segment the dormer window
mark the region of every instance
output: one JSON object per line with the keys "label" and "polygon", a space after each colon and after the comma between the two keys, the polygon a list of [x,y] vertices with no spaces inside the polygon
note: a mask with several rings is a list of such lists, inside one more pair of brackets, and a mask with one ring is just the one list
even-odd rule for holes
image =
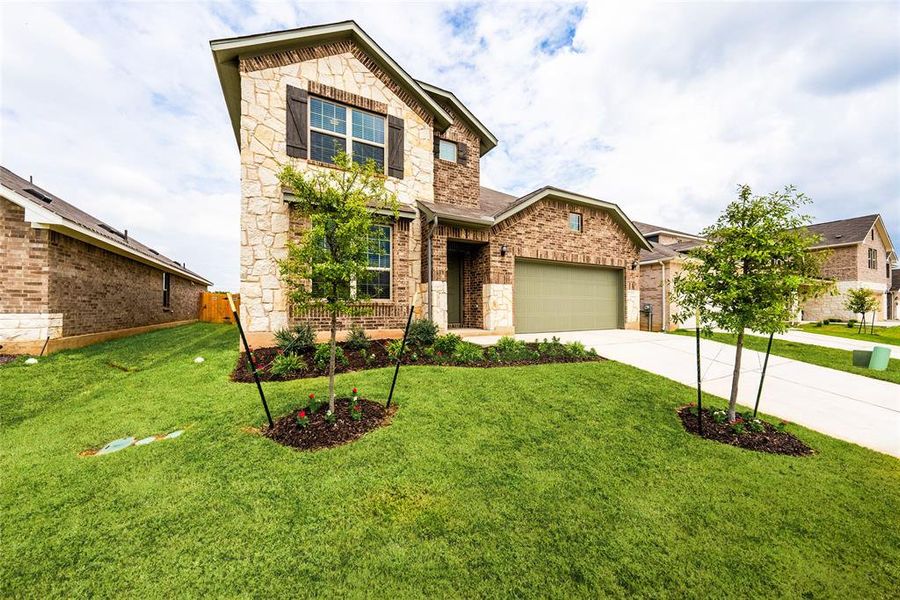
{"label": "dormer window", "polygon": [[365,164],[368,159],[373,159],[379,171],[384,172],[385,158],[385,120],[383,116],[370,113],[315,97],[310,97],[310,159],[323,163],[334,164],[334,155],[343,150],[358,164]]}
{"label": "dormer window", "polygon": [[456,163],[458,159],[457,150],[458,152],[458,147],[456,143],[448,140],[440,139],[439,142],[439,159]]}

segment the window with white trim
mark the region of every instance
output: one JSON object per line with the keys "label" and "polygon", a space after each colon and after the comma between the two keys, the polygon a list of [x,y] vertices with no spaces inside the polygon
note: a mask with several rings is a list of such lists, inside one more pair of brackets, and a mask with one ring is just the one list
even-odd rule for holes
{"label": "window with white trim", "polygon": [[379,171],[385,172],[385,117],[315,97],[310,97],[309,105],[310,147],[310,158],[320,162],[334,164],[334,156],[341,151],[347,152],[354,162],[365,164],[368,159],[373,159]]}
{"label": "window with white trim", "polygon": [[569,214],[568,221],[570,231],[581,232],[583,229],[583,216],[581,213],[571,212]]}

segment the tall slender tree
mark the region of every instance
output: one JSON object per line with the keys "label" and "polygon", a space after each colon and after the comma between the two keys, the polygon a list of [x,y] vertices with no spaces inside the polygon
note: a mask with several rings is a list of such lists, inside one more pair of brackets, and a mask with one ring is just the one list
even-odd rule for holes
{"label": "tall slender tree", "polygon": [[866,314],[877,310],[879,302],[878,296],[874,291],[867,288],[860,287],[848,290],[844,306],[845,309],[853,313],[859,313],[861,317],[858,333],[861,333],[866,324]]}
{"label": "tall slender tree", "polygon": [[330,316],[329,407],[334,412],[334,382],[338,317],[365,314],[371,310],[363,283],[369,282],[373,274],[370,270],[370,256],[377,255],[383,240],[380,225],[387,224],[397,215],[398,203],[395,195],[386,188],[384,174],[370,158],[364,165],[356,163],[344,152],[335,155],[336,169],[296,170],[292,165],[284,166],[279,175],[281,183],[293,191],[292,205],[308,222],[297,243],[289,243],[287,257],[279,263],[280,273],[291,303],[301,312],[321,306]]}
{"label": "tall slender tree", "polygon": [[734,421],[738,393],[744,337],[747,329],[770,333],[785,331],[801,300],[821,293],[832,284],[821,277],[821,266],[827,255],[809,250],[819,239],[805,228],[810,218],[797,212],[810,200],[792,186],[764,196],[753,195],[750,186],[743,185],[738,188],[738,199],[728,205],[715,223],[702,232],[708,242],[694,250],[674,283],[674,300],[683,310],[676,318],[682,320],[698,310],[700,319],[697,326],[707,332],[719,328],[737,335],[735,357],[727,419]]}

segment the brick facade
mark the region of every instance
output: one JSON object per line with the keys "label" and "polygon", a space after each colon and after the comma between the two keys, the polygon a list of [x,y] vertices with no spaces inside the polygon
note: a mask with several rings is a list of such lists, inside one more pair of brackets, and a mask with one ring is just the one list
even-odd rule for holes
{"label": "brick facade", "polygon": [[[640,266],[640,300],[642,308],[644,304],[650,304],[652,308],[652,331],[661,331],[665,322],[668,322],[668,330],[673,330],[679,327],[694,328],[694,320],[690,319],[683,323],[676,323],[675,318],[679,311],[678,305],[672,301],[672,295],[674,288],[674,279],[682,269],[682,259],[665,261],[665,280],[663,280],[663,266],[657,263],[644,264]],[[642,329],[647,329],[649,320],[646,315],[641,314],[640,323]],[[663,311],[663,285],[666,286],[666,301],[667,305]]]}
{"label": "brick facade", "polygon": [[[480,143],[478,136],[467,128],[457,117],[448,103],[439,103],[454,119],[454,123],[444,132],[437,133],[435,141],[434,176],[434,202],[475,207],[479,205],[480,163],[479,159]],[[465,147],[465,160],[460,160],[462,155],[458,150],[458,159],[456,163],[438,158],[437,149],[439,139],[449,140]]]}
{"label": "brick facade", "polygon": [[205,287],[173,274],[170,279],[170,310],[162,308],[162,271],[156,268],[54,231],[34,228],[24,220],[24,209],[2,198],[0,249],[0,342],[24,344],[49,337],[53,339],[72,336],[196,319],[199,311],[200,293]]}
{"label": "brick facade", "polygon": [[49,278],[47,241],[50,233],[44,229],[36,229],[24,221],[24,209],[5,199],[0,199],[0,281],[2,281],[2,293],[0,293],[0,313],[48,313]]}

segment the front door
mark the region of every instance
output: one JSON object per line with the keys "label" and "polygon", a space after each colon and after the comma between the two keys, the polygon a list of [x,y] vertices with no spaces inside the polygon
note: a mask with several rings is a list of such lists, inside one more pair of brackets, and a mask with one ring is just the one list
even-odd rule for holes
{"label": "front door", "polygon": [[448,327],[462,327],[463,306],[462,297],[463,259],[463,255],[459,253],[448,253],[447,272],[448,314]]}

